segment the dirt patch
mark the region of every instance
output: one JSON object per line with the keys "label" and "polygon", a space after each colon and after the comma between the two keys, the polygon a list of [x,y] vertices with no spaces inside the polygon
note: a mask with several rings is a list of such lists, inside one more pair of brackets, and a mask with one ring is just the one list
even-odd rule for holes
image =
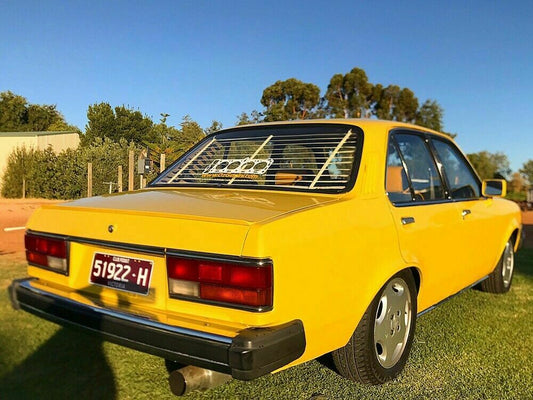
{"label": "dirt patch", "polygon": [[8,256],[17,259],[24,259],[24,228],[28,219],[33,212],[43,204],[57,203],[58,201],[54,200],[34,199],[6,199],[0,198],[0,256]]}
{"label": "dirt patch", "polygon": [[533,225],[533,211],[526,211],[522,212],[522,221],[524,225]]}

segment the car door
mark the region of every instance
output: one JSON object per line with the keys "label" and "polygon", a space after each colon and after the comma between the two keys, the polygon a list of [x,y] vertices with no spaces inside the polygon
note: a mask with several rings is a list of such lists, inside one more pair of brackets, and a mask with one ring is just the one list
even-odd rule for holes
{"label": "car door", "polygon": [[501,251],[500,247],[502,242],[501,234],[505,231],[505,226],[498,227],[499,221],[494,218],[494,200],[490,198],[484,198],[481,194],[481,183],[462,153],[452,142],[441,138],[432,138],[431,142],[442,166],[443,176],[449,189],[450,195],[462,219],[461,235],[464,249],[463,253],[464,259],[461,263],[463,267],[462,274],[469,277],[469,284],[473,283],[486,275],[494,268],[496,260]]}
{"label": "car door", "polygon": [[461,237],[462,219],[456,205],[449,197],[448,193],[430,147],[428,138],[424,134],[407,131],[396,131],[390,134],[387,161],[386,188],[390,203],[390,208],[397,229],[401,253],[405,261],[410,265],[416,266],[421,269],[422,281],[421,290],[419,294],[419,310],[423,310],[460,290],[467,279],[461,273],[461,262],[464,258]]}

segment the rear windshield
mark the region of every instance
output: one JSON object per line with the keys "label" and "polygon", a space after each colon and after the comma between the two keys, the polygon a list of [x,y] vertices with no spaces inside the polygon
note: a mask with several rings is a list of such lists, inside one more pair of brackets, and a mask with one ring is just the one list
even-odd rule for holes
{"label": "rear windshield", "polygon": [[149,186],[189,186],[241,188],[335,192],[342,192],[350,189],[353,185],[358,164],[362,137],[360,129],[354,126],[331,124],[304,124],[306,125],[263,126],[240,128],[218,132],[207,137],[174,163],[152,182]]}

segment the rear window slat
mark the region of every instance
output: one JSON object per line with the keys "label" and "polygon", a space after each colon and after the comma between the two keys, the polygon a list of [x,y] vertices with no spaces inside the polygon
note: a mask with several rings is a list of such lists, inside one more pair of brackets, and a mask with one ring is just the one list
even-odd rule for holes
{"label": "rear window slat", "polygon": [[208,137],[179,159],[151,183],[151,186],[194,186],[238,188],[263,188],[282,190],[333,191],[346,191],[354,179],[354,167],[360,144],[360,132],[352,126],[345,126],[325,124],[321,126],[313,125],[302,125],[295,129],[293,125],[277,126],[259,126],[242,130],[238,129],[218,132]]}

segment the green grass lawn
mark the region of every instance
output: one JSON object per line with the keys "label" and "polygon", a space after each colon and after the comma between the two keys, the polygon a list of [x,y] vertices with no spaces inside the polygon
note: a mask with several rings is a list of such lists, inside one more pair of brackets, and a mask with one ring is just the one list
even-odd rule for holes
{"label": "green grass lawn", "polygon": [[[249,382],[234,381],[207,392],[194,392],[183,398],[190,399],[308,399],[314,394],[321,394],[328,399],[355,399],[368,398],[391,399],[533,399],[533,249],[523,249],[518,255],[512,291],[504,295],[495,295],[469,290],[454,298],[419,319],[412,352],[405,370],[397,380],[375,387],[357,384],[343,379],[331,367],[327,357]],[[25,276],[25,265],[8,261],[0,257],[0,399],[161,399],[174,398],[168,389],[166,369],[161,359],[105,342],[94,336],[55,325],[21,311],[11,310],[6,290],[12,279]]]}

